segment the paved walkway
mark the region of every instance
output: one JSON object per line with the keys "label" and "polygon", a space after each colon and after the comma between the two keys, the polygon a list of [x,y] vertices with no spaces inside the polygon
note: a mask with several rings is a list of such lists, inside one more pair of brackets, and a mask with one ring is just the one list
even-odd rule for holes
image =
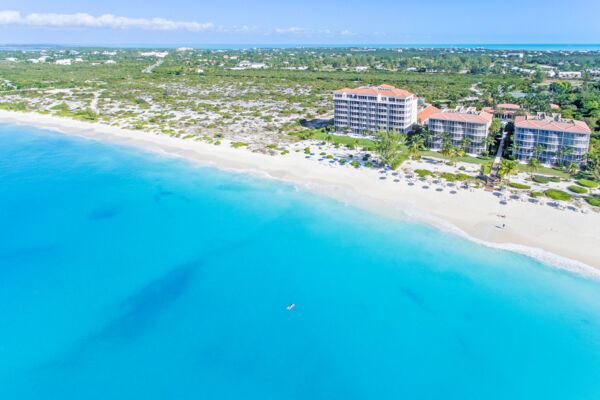
{"label": "paved walkway", "polygon": [[504,143],[507,135],[507,131],[504,131],[498,149],[495,159],[493,163],[487,180],[486,189],[488,191],[492,191],[494,185],[499,179],[498,172],[502,157],[502,151],[504,147]]}

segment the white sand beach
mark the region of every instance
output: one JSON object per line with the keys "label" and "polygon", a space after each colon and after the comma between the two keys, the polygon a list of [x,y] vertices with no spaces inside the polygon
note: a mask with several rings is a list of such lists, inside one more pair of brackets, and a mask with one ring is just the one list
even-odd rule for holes
{"label": "white sand beach", "polygon": [[409,172],[411,168],[417,168],[425,162],[407,161],[397,175],[372,168],[354,168],[349,165],[333,164],[314,155],[307,160],[305,153],[292,151],[285,155],[269,155],[240,148],[233,148],[225,139],[220,146],[199,141],[118,128],[98,123],[90,123],[41,114],[0,111],[0,123],[19,124],[58,131],[102,141],[108,141],[170,155],[237,172],[258,173],[264,176],[297,184],[340,200],[352,205],[391,217],[423,221],[487,245],[529,254],[551,264],[588,275],[600,276],[600,213],[588,207],[571,209],[555,207],[542,203],[533,203],[523,194],[520,199],[511,199],[508,194],[486,192],[482,189],[465,188],[419,179]]}

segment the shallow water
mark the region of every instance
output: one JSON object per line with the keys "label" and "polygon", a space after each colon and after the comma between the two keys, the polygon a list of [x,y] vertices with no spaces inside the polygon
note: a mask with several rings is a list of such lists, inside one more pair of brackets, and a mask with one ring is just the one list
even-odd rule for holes
{"label": "shallow water", "polygon": [[205,168],[127,148],[37,129],[0,125],[0,397],[13,399],[329,399],[402,398],[435,399],[600,399],[600,282],[553,268],[523,255],[484,247],[424,225],[385,219],[282,183]]}

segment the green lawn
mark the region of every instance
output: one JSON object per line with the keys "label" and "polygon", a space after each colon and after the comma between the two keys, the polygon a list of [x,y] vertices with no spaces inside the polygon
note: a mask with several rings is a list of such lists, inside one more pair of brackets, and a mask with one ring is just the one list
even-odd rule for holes
{"label": "green lawn", "polygon": [[326,141],[327,137],[330,135],[334,144],[337,143],[343,145],[348,145],[353,144],[356,140],[359,147],[370,147],[374,146],[374,142],[372,140],[363,138],[356,138],[348,136],[331,134],[324,132],[318,132],[313,136],[313,140],[314,139]]}
{"label": "green lawn", "polygon": [[[493,161],[492,157],[479,158],[471,156],[466,156],[462,157],[456,157],[456,161],[476,164],[483,165],[489,164]],[[443,155],[439,152],[430,150],[425,150],[420,152],[421,156],[426,156],[438,158],[442,159],[451,160],[451,158]]]}
{"label": "green lawn", "polygon": [[[552,168],[541,166],[536,170],[535,174],[547,175],[554,176],[564,179],[571,179],[569,173]],[[517,167],[520,172],[530,173],[530,170],[526,164],[517,163]]]}

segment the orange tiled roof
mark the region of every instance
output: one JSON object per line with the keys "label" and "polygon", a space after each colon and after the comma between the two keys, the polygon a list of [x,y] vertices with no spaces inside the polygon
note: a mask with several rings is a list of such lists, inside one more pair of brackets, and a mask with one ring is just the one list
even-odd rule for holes
{"label": "orange tiled roof", "polygon": [[426,107],[417,114],[417,118],[419,121],[424,122],[432,115],[440,112],[440,109],[431,105],[429,105]]}
{"label": "orange tiled roof", "polygon": [[368,86],[364,86],[353,89],[347,88],[336,90],[336,93],[351,93],[358,94],[379,95],[391,97],[408,98],[414,94],[403,89],[396,88],[392,86],[386,84],[374,87]]}
{"label": "orange tiled roof", "polygon": [[520,105],[509,103],[501,103],[497,105],[497,108],[501,109],[510,110],[517,110],[521,108]]}
{"label": "orange tiled roof", "polygon": [[485,124],[491,123],[493,116],[490,114],[482,111],[478,114],[455,112],[451,112],[441,112],[431,115],[429,119],[443,120],[465,122]]}
{"label": "orange tiled roof", "polygon": [[553,109],[560,109],[560,106],[556,104],[552,103],[550,103],[550,108]]}
{"label": "orange tiled roof", "polygon": [[524,116],[520,116],[515,119],[515,127],[545,130],[559,131],[580,133],[591,134],[591,130],[587,124],[583,121],[577,120],[567,120],[557,121],[553,119],[544,119],[528,118]]}

